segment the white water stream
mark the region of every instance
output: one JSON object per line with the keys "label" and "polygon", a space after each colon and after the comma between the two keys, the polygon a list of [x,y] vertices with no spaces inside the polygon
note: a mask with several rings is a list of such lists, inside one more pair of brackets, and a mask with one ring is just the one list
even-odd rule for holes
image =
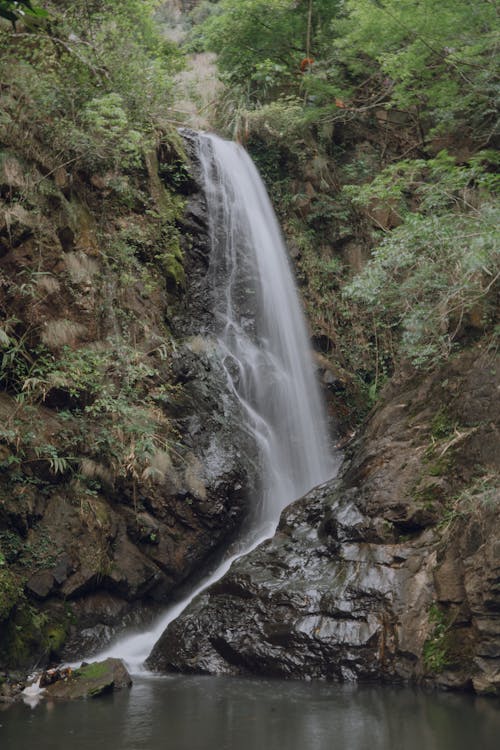
{"label": "white water stream", "polygon": [[334,475],[336,466],[330,452],[324,409],[314,375],[306,328],[281,232],[267,193],[253,162],[241,146],[210,134],[200,134],[198,144],[199,159],[203,172],[211,241],[210,276],[220,355],[227,375],[228,385],[239,401],[246,419],[245,427],[255,441],[259,453],[260,471],[248,530],[237,546],[237,552],[226,559],[182,601],[171,607],[150,631],[123,638],[97,658],[122,657],[132,672],[140,671],[148,654],[169,623],[179,615],[196,595],[225,574],[233,561],[273,534],[283,508],[312,488]]}

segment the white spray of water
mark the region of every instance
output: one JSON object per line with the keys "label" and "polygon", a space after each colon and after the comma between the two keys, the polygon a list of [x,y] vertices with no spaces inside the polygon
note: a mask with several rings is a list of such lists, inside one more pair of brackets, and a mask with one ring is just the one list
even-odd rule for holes
{"label": "white spray of water", "polygon": [[36,674],[31,676],[33,682],[23,689],[21,694],[24,703],[32,708],[36,707],[42,698],[45,691],[45,689],[40,687],[41,675]]}
{"label": "white spray of water", "polygon": [[280,229],[264,185],[251,159],[241,146],[210,134],[200,134],[198,149],[204,180],[211,239],[210,276],[220,355],[227,375],[228,385],[239,401],[246,419],[245,429],[252,435],[259,453],[260,467],[257,496],[253,500],[250,527],[238,544],[236,553],[226,559],[182,601],[169,608],[151,630],[123,638],[97,658],[122,657],[133,672],[140,671],[146,657],[167,626],[183,611],[195,596],[225,574],[234,560],[245,554],[274,533],[281,512],[285,506],[334,474],[336,467],[330,453],[324,410],[314,375],[306,328]]}

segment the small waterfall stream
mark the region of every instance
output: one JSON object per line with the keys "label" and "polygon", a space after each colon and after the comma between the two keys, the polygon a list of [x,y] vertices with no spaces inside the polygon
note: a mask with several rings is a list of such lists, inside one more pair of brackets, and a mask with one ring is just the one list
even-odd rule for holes
{"label": "small waterfall stream", "polygon": [[233,555],[227,558],[182,601],[171,607],[151,631],[123,638],[98,658],[122,657],[132,671],[140,671],[142,664],[167,625],[175,619],[198,593],[223,576],[235,559],[248,552],[273,533],[283,507],[335,474],[336,463],[330,452],[326,421],[318,387],[315,381],[306,328],[281,232],[266,190],[252,160],[241,146],[209,134],[199,134],[198,155],[203,174],[210,229],[211,256],[209,270],[219,352],[227,377],[228,386],[239,401],[246,419],[245,428],[255,442],[259,454],[260,474],[248,525]]}

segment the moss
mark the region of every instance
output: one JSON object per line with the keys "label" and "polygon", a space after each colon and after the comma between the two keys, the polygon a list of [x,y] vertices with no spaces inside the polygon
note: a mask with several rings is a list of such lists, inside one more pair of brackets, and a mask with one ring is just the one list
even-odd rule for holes
{"label": "moss", "polygon": [[446,476],[449,472],[453,465],[453,462],[451,454],[446,454],[433,462],[428,465],[427,470],[428,475],[437,477],[438,476]]}
{"label": "moss", "polygon": [[3,624],[2,639],[0,649],[0,663],[5,665],[12,669],[22,669],[29,668],[36,662],[47,661],[58,656],[67,637],[70,620],[62,610],[59,616],[38,609],[28,602],[21,591],[21,597],[18,601],[16,606],[11,609],[10,615]]}
{"label": "moss", "polygon": [[18,669],[29,668],[35,660],[35,655],[39,650],[41,643],[41,634],[36,621],[33,617],[31,609],[26,602],[22,602],[15,609],[5,624],[0,655],[0,661],[12,669]]}
{"label": "moss", "polygon": [[65,628],[61,626],[52,626],[46,631],[46,635],[50,644],[50,648],[52,653],[58,653],[61,649],[65,642],[67,636],[67,632]]}
{"label": "moss", "polygon": [[156,261],[165,274],[167,279],[174,283],[174,288],[178,286],[184,289],[186,285],[186,277],[183,265],[184,256],[179,244],[178,238],[174,238],[174,240],[167,252],[160,253],[155,256]]}
{"label": "moss", "polygon": [[109,669],[109,665],[105,662],[95,662],[82,667],[75,671],[74,675],[79,678],[82,678],[86,680],[99,680],[105,677]]}
{"label": "moss", "polygon": [[23,588],[21,582],[17,576],[8,569],[0,569],[0,622],[7,619],[12,610],[23,596]]}
{"label": "moss", "polygon": [[429,610],[429,622],[433,627],[431,634],[424,644],[423,651],[423,659],[425,667],[428,671],[436,673],[441,672],[450,665],[449,623],[444,613],[437,604],[432,604]]}
{"label": "moss", "polygon": [[451,436],[454,432],[457,426],[455,421],[450,417],[445,408],[441,408],[434,417],[431,423],[431,435],[434,440],[440,440]]}

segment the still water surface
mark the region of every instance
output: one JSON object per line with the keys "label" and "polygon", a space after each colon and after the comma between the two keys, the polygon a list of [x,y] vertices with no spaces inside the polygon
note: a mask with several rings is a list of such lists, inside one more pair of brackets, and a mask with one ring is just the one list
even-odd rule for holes
{"label": "still water surface", "polygon": [[133,689],[98,699],[56,704],[40,703],[35,709],[20,704],[0,713],[0,749],[7,750],[335,750],[479,750],[498,750],[500,746],[500,705],[497,700],[445,693],[427,693],[410,689],[383,687],[363,687],[263,680],[174,676],[154,678],[136,678]]}

